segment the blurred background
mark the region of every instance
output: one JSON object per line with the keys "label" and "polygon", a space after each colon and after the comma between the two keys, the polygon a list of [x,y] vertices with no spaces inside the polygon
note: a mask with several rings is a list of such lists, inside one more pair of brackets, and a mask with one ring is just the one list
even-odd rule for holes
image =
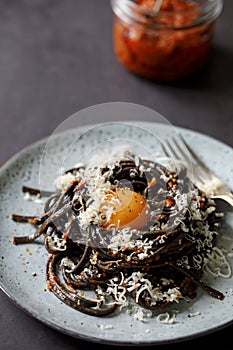
{"label": "blurred background", "polygon": [[[232,28],[233,0],[225,0],[223,11],[216,24],[212,58],[207,68],[190,79],[179,83],[167,84],[152,82],[134,75],[125,69],[117,59],[113,49],[112,38],[113,15],[109,0],[87,0],[83,1],[71,0],[0,0],[0,161],[1,165],[14,154],[26,146],[51,133],[63,120],[83,108],[106,102],[130,102],[144,105],[158,111],[173,124],[207,134],[233,147],[232,133],[233,129],[233,33]],[[1,303],[0,314],[0,335],[4,350],[32,349],[37,343],[37,348],[49,349],[75,349],[84,347],[84,342],[75,340],[46,327],[21,311],[0,292]],[[232,349],[232,341],[229,336],[232,331],[232,327],[221,332],[211,336],[212,341],[220,339],[225,343],[224,349]],[[208,346],[210,337],[205,337],[192,342],[193,346]],[[180,349],[186,349],[187,343],[179,344]]]}
{"label": "blurred background", "polygon": [[233,80],[233,53],[232,20],[233,8],[231,0],[225,0],[223,12],[217,21],[214,42],[214,49],[211,61],[207,69],[181,84],[173,85],[153,83],[130,73],[119,63],[114,53],[112,42],[112,30],[113,16],[109,0],[96,1],[92,0],[79,1],[73,0],[0,0],[0,31],[1,35],[0,44],[0,150],[0,165],[20,149],[34,141],[49,134],[67,117],[85,107],[104,102],[121,101],[137,103],[153,108],[166,117],[171,123],[203,132],[232,144]]}

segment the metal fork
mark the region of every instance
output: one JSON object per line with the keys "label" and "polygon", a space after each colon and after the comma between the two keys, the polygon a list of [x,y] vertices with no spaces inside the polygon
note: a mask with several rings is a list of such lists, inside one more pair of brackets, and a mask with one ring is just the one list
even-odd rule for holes
{"label": "metal fork", "polygon": [[[178,141],[177,137],[173,137],[168,141],[161,145],[166,157],[171,158],[171,156],[176,160],[182,162],[186,166],[189,173],[190,178],[195,185],[201,190],[205,192],[210,198],[223,200],[232,206],[233,206],[233,196],[231,188],[222,180],[211,171],[203,162],[199,157],[186,142],[180,134]],[[192,166],[188,166],[191,162]]]}

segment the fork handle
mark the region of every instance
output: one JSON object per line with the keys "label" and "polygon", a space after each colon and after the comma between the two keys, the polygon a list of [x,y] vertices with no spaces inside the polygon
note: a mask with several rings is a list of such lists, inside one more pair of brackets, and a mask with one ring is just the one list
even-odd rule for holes
{"label": "fork handle", "polygon": [[228,193],[225,193],[217,195],[211,196],[211,198],[221,199],[228,203],[229,204],[233,207],[233,194],[230,192],[226,192]]}

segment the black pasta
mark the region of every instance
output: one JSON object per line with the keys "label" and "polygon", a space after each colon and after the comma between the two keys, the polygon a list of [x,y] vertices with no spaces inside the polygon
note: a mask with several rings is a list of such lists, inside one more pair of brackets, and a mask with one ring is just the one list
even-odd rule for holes
{"label": "black pasta", "polygon": [[[119,241],[119,246],[112,245],[112,239],[123,232],[121,228],[110,229],[92,222],[85,229],[80,223],[80,216],[85,212],[92,202],[87,183],[83,178],[84,167],[67,170],[66,174],[73,174],[74,178],[65,189],[53,191],[40,191],[34,188],[23,186],[23,192],[28,192],[32,195],[47,197],[42,215],[38,217],[13,214],[12,219],[17,222],[32,224],[38,228],[28,236],[14,236],[13,241],[14,245],[30,243],[43,236],[45,245],[49,255],[46,273],[48,287],[58,298],[69,306],[82,312],[90,315],[102,317],[113,313],[119,305],[127,305],[126,299],[130,299],[144,308],[150,310],[161,309],[174,302],[178,302],[180,298],[195,298],[197,286],[201,288],[215,298],[222,300],[224,296],[221,292],[214,289],[203,281],[203,268],[204,262],[217,239],[216,226],[220,224],[221,217],[216,214],[215,203],[207,198],[205,194],[195,187],[190,180],[184,167],[172,171],[158,163],[129,155],[114,164],[101,167],[100,172],[111,185],[117,188],[123,188],[128,187],[144,196],[150,208],[150,218],[143,230],[126,228],[126,237],[130,237],[128,244]],[[188,193],[195,194],[195,198],[190,198],[190,202],[180,208],[177,198],[177,192],[183,199]],[[213,226],[211,245],[205,244],[206,238],[204,228],[208,226],[210,230]],[[83,291],[93,291],[93,297],[86,297]],[[192,216],[192,209],[199,213],[200,217]],[[176,300],[173,293],[178,293]]]}

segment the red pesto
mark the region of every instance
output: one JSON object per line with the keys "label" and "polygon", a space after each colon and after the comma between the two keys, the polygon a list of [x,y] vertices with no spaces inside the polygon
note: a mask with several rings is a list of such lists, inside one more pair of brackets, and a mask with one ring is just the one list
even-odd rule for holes
{"label": "red pesto", "polygon": [[[117,57],[130,71],[154,80],[165,81],[171,81],[178,80],[190,75],[199,70],[208,62],[211,50],[214,25],[213,22],[188,28],[188,26],[192,26],[195,21],[201,14],[196,3],[185,0],[164,0],[160,10],[160,14],[154,19],[144,17],[144,25],[132,22],[128,24],[115,15],[114,28],[114,46]],[[152,0],[140,0],[136,3],[142,8],[151,10],[156,1]],[[153,25],[153,21],[160,25],[160,28],[152,27],[149,29],[148,24]]]}

